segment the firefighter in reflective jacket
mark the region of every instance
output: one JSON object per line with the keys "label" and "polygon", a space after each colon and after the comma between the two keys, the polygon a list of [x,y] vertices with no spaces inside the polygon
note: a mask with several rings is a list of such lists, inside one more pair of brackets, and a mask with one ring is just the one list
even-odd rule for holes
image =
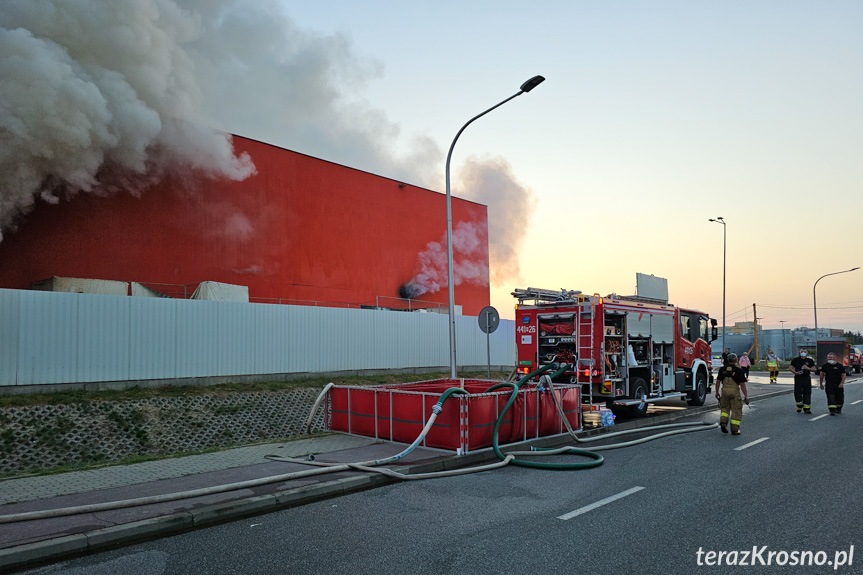
{"label": "firefighter in reflective jacket", "polygon": [[[739,435],[742,416],[742,404],[749,404],[748,391],[746,385],[746,376],[742,369],[737,364],[738,358],[736,354],[729,354],[727,365],[720,368],[718,374],[716,396],[720,403],[720,428],[723,433],[728,433],[727,426],[730,418],[731,435]],[[741,399],[741,389],[743,394]],[[721,383],[721,392],[719,387]]]}

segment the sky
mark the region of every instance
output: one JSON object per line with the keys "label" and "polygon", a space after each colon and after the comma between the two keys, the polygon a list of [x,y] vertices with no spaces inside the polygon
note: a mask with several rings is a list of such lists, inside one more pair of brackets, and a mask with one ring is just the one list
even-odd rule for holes
{"label": "sky", "polygon": [[[151,173],[154,165],[188,166],[239,180],[255,171],[248,158],[232,156],[224,131],[443,192],[446,150],[466,121],[517,92],[522,82],[539,73],[547,81],[471,124],[457,141],[452,160],[452,193],[489,205],[491,301],[505,319],[514,317],[512,289],[527,286],[598,293],[634,294],[636,272],[668,278],[671,303],[704,311],[722,321],[724,292],[726,322],[751,321],[754,302],[763,328],[813,326],[813,286],[820,276],[863,265],[858,221],[863,219],[863,8],[860,0],[640,1],[449,1],[149,0],[121,1],[5,0],[0,10],[0,109],[16,111],[0,118],[0,232],[12,229],[37,202],[128,182],[123,175]],[[863,274],[862,270],[825,278],[817,286],[819,326],[863,331]],[[722,215],[727,227],[707,221]]]}
{"label": "sky", "polygon": [[[589,293],[634,294],[636,271],[668,278],[671,302],[700,309],[723,320],[723,232],[726,240],[725,322],[751,321],[753,302],[764,328],[813,326],[813,286],[820,276],[862,265],[863,161],[863,3],[856,1],[693,1],[377,2],[283,2],[297,25],[322,34],[345,34],[357,56],[379,63],[381,75],[369,83],[362,96],[399,126],[402,137],[421,133],[446,150],[462,123],[517,91],[521,82],[540,73],[546,82],[472,124],[459,139],[453,154],[453,174],[468,157],[500,156],[508,162],[516,179],[532,192],[534,211],[515,223],[526,232],[518,257],[520,276],[492,286],[492,303],[504,317],[513,317],[513,287],[573,288]],[[822,279],[817,285],[818,327],[863,330],[863,270]],[[722,215],[727,227],[707,221]]]}

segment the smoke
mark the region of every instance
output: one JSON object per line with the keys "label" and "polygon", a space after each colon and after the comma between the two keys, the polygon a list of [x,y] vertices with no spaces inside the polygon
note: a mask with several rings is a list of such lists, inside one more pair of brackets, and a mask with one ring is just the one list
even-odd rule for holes
{"label": "smoke", "polygon": [[443,151],[435,142],[422,134],[404,139],[399,125],[366,101],[364,95],[370,84],[385,75],[382,62],[360,55],[347,34],[325,35],[299,27],[290,17],[284,3],[271,0],[188,0],[182,3],[199,16],[206,33],[189,46],[189,54],[196,63],[197,81],[207,96],[203,104],[208,115],[219,119],[228,131],[385,176],[430,187],[438,182]]}
{"label": "smoke", "polygon": [[235,157],[230,136],[218,131],[201,111],[204,96],[195,81],[195,65],[183,47],[204,35],[201,18],[169,0],[106,1],[92,0],[4,0],[0,7],[0,175],[0,231],[10,229],[18,216],[29,211],[38,198],[50,203],[79,192],[110,193],[122,188],[136,194],[169,172],[194,170],[209,176],[243,180],[255,171],[248,156]]}
{"label": "smoke", "polygon": [[[400,180],[430,187],[441,187],[443,150],[424,134],[405,139],[398,124],[363,99],[367,87],[385,73],[381,62],[359,55],[346,34],[325,35],[298,27],[279,1],[263,0],[4,0],[0,3],[0,196],[0,231],[11,229],[18,215],[28,212],[38,200],[51,203],[78,192],[105,194],[123,190],[137,194],[166,174],[194,172],[240,180],[255,172],[250,158],[233,154],[230,132]],[[492,283],[500,283],[518,275],[517,255],[533,206],[532,194],[514,178],[504,159],[469,160],[453,183],[456,194],[489,205],[489,235],[470,224],[456,225],[456,280],[488,285],[489,270],[471,258],[490,249]],[[446,237],[418,254],[416,286],[434,292],[446,285]],[[248,241],[256,231],[241,215],[223,218],[222,235]],[[479,252],[474,241],[486,242]],[[198,199],[207,204],[203,189]]]}
{"label": "smoke", "polygon": [[458,185],[460,196],[488,206],[489,250],[492,283],[498,285],[510,281],[521,281],[518,257],[537,202],[535,194],[516,179],[508,162],[502,157],[479,159],[471,156],[459,172]]}
{"label": "smoke", "polygon": [[[532,191],[517,181],[507,161],[500,157],[480,159],[471,156],[461,168],[457,180],[459,196],[488,205],[488,236],[477,223],[459,223],[453,229],[454,271],[454,282],[456,286],[464,282],[482,286],[489,286],[489,270],[492,284],[499,285],[508,281],[520,281],[519,252],[535,208],[536,198]],[[415,299],[427,293],[435,293],[448,285],[446,236],[439,242],[432,242],[418,255],[417,274],[399,288],[399,298]],[[489,266],[484,265],[488,256]]]}
{"label": "smoke", "polygon": [[[473,222],[460,222],[453,227],[453,267],[454,282],[456,286],[466,283],[479,286],[489,286],[488,249],[488,238],[485,227]],[[427,293],[434,293],[448,286],[448,264],[446,235],[438,242],[430,242],[418,256],[418,272],[411,280],[399,288],[399,296],[403,298],[415,299]]]}

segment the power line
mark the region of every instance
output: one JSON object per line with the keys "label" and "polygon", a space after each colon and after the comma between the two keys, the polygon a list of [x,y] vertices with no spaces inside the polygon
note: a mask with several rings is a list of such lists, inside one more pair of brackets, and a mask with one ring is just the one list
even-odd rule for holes
{"label": "power line", "polygon": [[[784,306],[765,304],[757,304],[761,307],[773,309],[792,309],[811,310],[814,308],[811,306]],[[845,306],[835,307],[823,306],[819,306],[819,310],[825,309],[823,310],[832,309],[836,310],[847,309],[858,309],[863,308],[863,305],[860,306]]]}

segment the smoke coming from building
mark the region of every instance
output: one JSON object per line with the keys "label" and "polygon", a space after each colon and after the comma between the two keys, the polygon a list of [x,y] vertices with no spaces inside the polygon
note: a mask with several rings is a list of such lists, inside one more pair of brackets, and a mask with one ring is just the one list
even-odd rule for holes
{"label": "smoke coming from building", "polygon": [[[424,134],[402,138],[400,126],[364,99],[365,88],[385,73],[382,63],[359,54],[346,34],[322,34],[299,27],[290,17],[283,2],[272,0],[142,0],[116,2],[112,0],[4,0],[0,5],[0,216],[0,232],[6,231],[39,201],[54,203],[77,192],[110,193],[121,191],[139,193],[167,173],[194,172],[240,180],[255,172],[250,158],[233,154],[230,132],[399,180],[437,189],[443,188],[443,149]],[[530,192],[516,181],[507,162],[499,158],[469,161],[454,180],[453,193],[489,205],[489,235],[457,226],[457,238],[479,236],[490,243],[491,282],[501,282],[518,274],[517,252],[533,203]],[[417,255],[417,284],[432,292],[446,285],[446,237]],[[474,264],[471,248],[457,246],[457,281],[488,282],[488,269]],[[254,224],[239,217],[226,217],[217,234],[246,242],[255,231]],[[230,214],[232,208],[214,205],[209,209]],[[195,195],[207,204],[204,188]]]}
{"label": "smoke coming from building", "polygon": [[144,0],[135,2],[39,0],[5,0],[0,6],[0,153],[0,232],[13,226],[17,216],[30,210],[38,199],[51,203],[79,192],[109,193],[120,188],[136,194],[168,172],[181,170],[240,180],[255,172],[249,157],[235,157],[229,136],[219,130],[200,112],[204,96],[195,81],[195,64],[183,47],[205,34],[200,17],[169,0]]}
{"label": "smoke coming from building", "polygon": [[[489,286],[488,249],[488,239],[484,227],[471,222],[460,222],[453,227],[453,235],[454,285],[465,283],[481,286]],[[429,293],[435,293],[448,286],[448,272],[447,239],[445,233],[440,241],[430,242],[418,256],[418,272],[414,277],[399,288],[399,297],[415,299]]]}
{"label": "smoke coming from building", "polygon": [[[454,179],[457,196],[488,205],[488,238],[475,224],[457,223],[453,229],[454,263],[454,281],[456,285],[466,282],[476,285],[489,285],[489,270],[491,283],[499,285],[508,281],[520,281],[518,254],[535,207],[535,197],[532,191],[517,181],[508,162],[500,157],[482,159],[470,157]],[[432,242],[418,256],[417,275],[399,288],[400,298],[415,299],[427,293],[434,293],[446,287],[448,282],[446,236],[439,242]],[[488,241],[488,258],[490,269],[485,266],[486,251],[479,247]]]}
{"label": "smoke coming from building", "polygon": [[459,173],[457,192],[458,196],[488,205],[489,255],[491,271],[491,282],[497,286],[511,280],[517,283],[521,280],[518,256],[535,209],[536,197],[534,193],[516,179],[508,162],[502,157],[480,159],[472,156],[465,163]]}

